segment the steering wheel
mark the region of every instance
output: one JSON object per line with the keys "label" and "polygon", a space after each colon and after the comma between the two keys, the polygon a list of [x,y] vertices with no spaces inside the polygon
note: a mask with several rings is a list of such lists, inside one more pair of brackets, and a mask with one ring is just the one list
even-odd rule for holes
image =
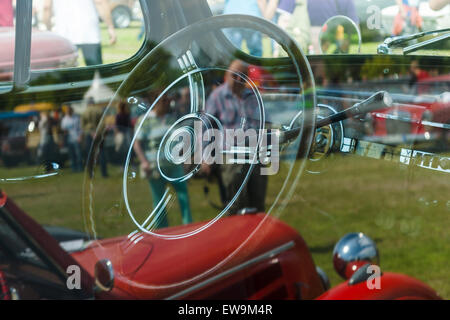
{"label": "steering wheel", "polygon": [[[85,173],[84,214],[87,231],[97,240],[97,234],[120,225],[119,234],[130,233],[129,240],[135,242],[147,235],[172,241],[201,236],[202,232],[217,225],[241,195],[260,159],[276,155],[282,163],[278,174],[283,182],[277,189],[271,204],[266,211],[267,215],[279,215],[286,204],[285,200],[291,196],[303,170],[314,134],[316,97],[313,77],[310,66],[301,49],[285,32],[266,20],[246,15],[225,15],[207,18],[188,26],[165,39],[147,54],[128,75],[105,111],[96,133],[89,157],[87,168],[94,168],[108,135],[108,124],[117,113],[118,108],[131,109],[137,116],[135,128],[126,144],[126,151],[120,161],[124,167],[121,183],[112,187],[109,181],[95,175],[95,171]],[[195,176],[205,161],[205,150],[217,137],[217,133],[225,135],[227,129],[253,129],[255,146],[239,148],[227,145],[226,154],[232,153],[231,162],[225,162],[222,166],[244,164],[240,168],[241,183],[225,209],[200,217],[208,222],[178,231],[169,231],[156,228],[162,216],[170,216],[172,208],[179,213],[175,198],[181,198],[180,189],[186,188],[186,183],[194,183]],[[232,86],[239,86],[243,94],[241,108],[237,109],[239,124],[229,123],[229,118],[209,111],[208,97],[221,85],[222,78],[227,76],[234,81]],[[248,55],[228,42],[227,35],[234,31],[242,31],[265,35],[283,49],[285,58],[261,58]],[[146,153],[151,169],[141,174],[163,185],[159,198],[155,202],[156,189],[139,179],[133,154],[137,143],[152,144],[152,136],[159,133],[160,139],[154,148]],[[295,127],[299,129],[299,134],[288,143],[279,147],[274,142],[279,131]],[[237,61],[247,69],[230,67]],[[247,232],[250,238],[257,227]],[[103,195],[102,190],[108,190],[108,196]],[[152,198],[153,206],[149,205],[148,199]],[[256,76],[254,70],[260,71]]]}

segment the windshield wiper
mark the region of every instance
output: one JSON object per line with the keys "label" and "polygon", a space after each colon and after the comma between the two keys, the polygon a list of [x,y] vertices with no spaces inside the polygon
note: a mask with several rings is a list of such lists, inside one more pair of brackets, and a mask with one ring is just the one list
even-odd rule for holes
{"label": "windshield wiper", "polygon": [[[389,37],[385,39],[383,43],[379,45],[377,49],[377,53],[382,54],[391,54],[393,48],[403,48],[403,54],[408,54],[426,47],[432,44],[437,43],[446,39],[450,38],[450,28],[436,30],[420,32],[415,34],[402,36]],[[430,35],[434,36],[434,37],[425,41],[414,44],[409,46],[404,46],[407,42],[421,38]]]}

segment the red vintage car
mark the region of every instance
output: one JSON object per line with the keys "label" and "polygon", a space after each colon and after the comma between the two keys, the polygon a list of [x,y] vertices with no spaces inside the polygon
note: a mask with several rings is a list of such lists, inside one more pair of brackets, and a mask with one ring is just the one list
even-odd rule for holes
{"label": "red vintage car", "polygon": [[[77,66],[78,52],[75,46],[68,40],[58,35],[51,32],[33,30],[32,34],[31,49],[31,66],[34,70],[72,67]],[[0,55],[0,81],[7,81],[11,80],[13,73],[14,62],[15,32],[14,28],[10,27],[0,27],[0,45],[2,48]]]}
{"label": "red vintage car", "polygon": [[[423,96],[422,99],[407,101],[404,96],[403,102],[399,104],[395,110],[387,109],[383,110],[381,109],[372,113],[373,126],[371,130],[374,136],[381,140],[390,140],[397,143],[402,141],[399,137],[403,136],[403,140],[409,136],[409,140],[413,139],[425,141],[430,140],[432,135],[439,134],[442,124],[448,123],[449,119],[448,115],[450,107],[449,101],[445,94],[450,88],[450,80],[448,75],[436,76],[425,75],[425,77],[410,85],[414,91]],[[396,118],[402,120],[402,125],[395,125]]]}

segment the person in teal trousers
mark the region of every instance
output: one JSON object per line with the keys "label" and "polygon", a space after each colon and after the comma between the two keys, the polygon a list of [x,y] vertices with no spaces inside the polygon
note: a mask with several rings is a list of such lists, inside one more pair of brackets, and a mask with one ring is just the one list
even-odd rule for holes
{"label": "person in teal trousers", "polygon": [[[186,181],[180,182],[169,182],[162,176],[157,166],[157,155],[160,144],[165,134],[173,122],[170,113],[170,105],[166,98],[162,98],[154,107],[152,111],[146,116],[142,116],[138,121],[136,125],[136,140],[134,144],[134,149],[140,162],[141,172],[141,176],[145,176],[149,181],[152,198],[153,208],[156,208],[164,195],[168,184],[172,185],[176,192],[181,210],[182,220],[183,224],[188,224],[193,222],[192,218],[187,185]],[[182,165],[171,165],[166,167],[162,163],[162,169],[167,176],[174,177],[182,177],[185,173]],[[155,224],[154,228],[161,228],[168,227],[167,212],[164,210]]]}

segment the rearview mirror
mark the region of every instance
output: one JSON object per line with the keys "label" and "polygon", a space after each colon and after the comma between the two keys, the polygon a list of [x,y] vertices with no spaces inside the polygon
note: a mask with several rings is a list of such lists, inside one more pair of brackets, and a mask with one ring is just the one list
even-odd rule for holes
{"label": "rearview mirror", "polygon": [[342,54],[359,53],[361,49],[361,32],[355,22],[346,16],[334,16],[326,21],[321,30],[319,35],[320,51],[321,54]]}

